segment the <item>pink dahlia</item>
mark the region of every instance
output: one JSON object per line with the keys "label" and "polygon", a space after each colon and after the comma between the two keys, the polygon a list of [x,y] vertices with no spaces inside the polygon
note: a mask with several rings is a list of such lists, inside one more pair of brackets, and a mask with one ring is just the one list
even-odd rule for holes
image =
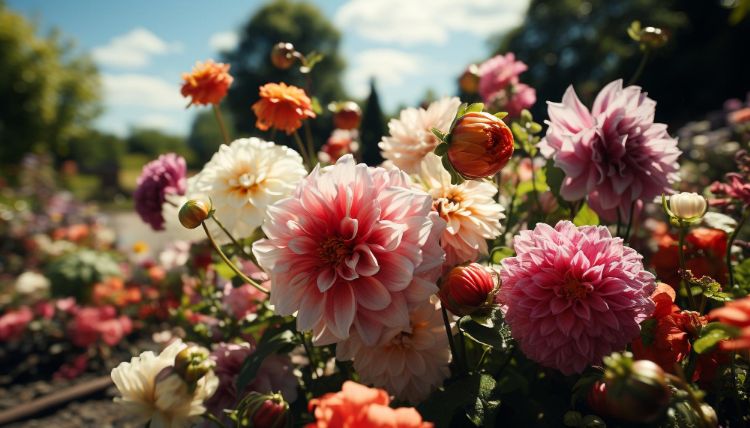
{"label": "pink dahlia", "polygon": [[671,193],[671,184],[679,180],[677,159],[681,153],[677,146],[677,140],[669,136],[666,124],[654,123],[656,102],[645,95],[638,86],[622,87],[622,80],[617,80],[607,85],[597,96],[590,112],[580,101],[571,85],[563,96],[562,103],[549,103],[548,111],[550,119],[546,137],[538,144],[542,154],[554,160],[556,166],[562,169],[566,175],[561,188],[561,194],[564,199],[571,201],[579,200],[588,195],[589,204],[599,215],[614,220],[618,207],[623,219],[628,217],[632,201],[649,200],[664,193]]}
{"label": "pink dahlia", "polygon": [[186,176],[187,172],[185,159],[173,153],[168,153],[145,165],[137,181],[137,187],[134,193],[135,208],[140,217],[155,230],[164,230],[165,221],[162,212],[162,207],[166,200],[166,196],[171,194],[178,195],[184,195],[187,188],[187,181]]}
{"label": "pink dahlia", "polygon": [[300,183],[292,197],[280,201],[268,208],[263,230],[268,238],[253,244],[253,251],[260,265],[270,276],[273,286],[270,301],[279,315],[290,315],[297,312],[297,327],[300,331],[313,330],[315,344],[328,344],[347,339],[353,326],[366,344],[375,344],[384,328],[409,326],[409,307],[425,300],[437,291],[435,282],[440,275],[445,256],[438,239],[446,225],[432,209],[432,197],[413,188],[407,175],[401,171],[369,168],[364,164],[356,164],[352,155],[344,155],[335,165],[322,169],[318,167]]}
{"label": "pink dahlia", "polygon": [[600,362],[603,356],[625,348],[640,332],[640,323],[652,314],[655,306],[650,297],[655,288],[655,276],[643,268],[642,256],[632,249],[623,245],[622,238],[613,238],[606,227],[576,226],[568,221],[561,221],[554,227],[539,222],[534,230],[524,230],[512,241],[517,256],[503,259],[501,277],[502,285],[497,298],[506,311],[505,317],[513,336],[527,356],[545,366],[555,368],[567,375],[582,372],[587,366]]}
{"label": "pink dahlia", "polygon": [[525,63],[516,60],[513,52],[505,55],[498,55],[487,60],[479,66],[479,93],[485,103],[490,105],[495,109],[507,111],[512,118],[520,115],[521,110],[528,108],[536,102],[536,91],[528,85],[520,83],[518,76],[529,68]]}

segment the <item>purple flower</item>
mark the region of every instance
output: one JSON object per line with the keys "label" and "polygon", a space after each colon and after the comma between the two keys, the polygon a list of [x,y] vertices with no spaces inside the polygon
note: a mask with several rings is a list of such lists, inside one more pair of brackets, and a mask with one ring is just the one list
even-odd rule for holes
{"label": "purple flower", "polygon": [[140,217],[155,230],[164,230],[164,219],[162,213],[162,206],[165,201],[165,196],[169,194],[184,195],[187,187],[186,173],[187,173],[185,159],[173,153],[168,153],[145,165],[138,179],[134,196],[135,208]]}
{"label": "purple flower", "polygon": [[590,112],[580,101],[571,85],[567,90],[561,103],[548,102],[549,126],[546,136],[539,144],[541,152],[545,157],[554,159],[555,165],[563,170],[566,176],[561,187],[561,196],[568,201],[576,201],[588,196],[589,205],[601,216],[609,220],[616,218],[616,208],[620,210],[622,218],[627,219],[632,201],[650,200],[663,193],[671,193],[671,184],[679,180],[677,160],[681,152],[677,147],[677,140],[668,135],[666,124],[654,123],[656,102],[645,95],[638,86],[622,87],[622,80],[617,80],[607,85],[597,96]]}

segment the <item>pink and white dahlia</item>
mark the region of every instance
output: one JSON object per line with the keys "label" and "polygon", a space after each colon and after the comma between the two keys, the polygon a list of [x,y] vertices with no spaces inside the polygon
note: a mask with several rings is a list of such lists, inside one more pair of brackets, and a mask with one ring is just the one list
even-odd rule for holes
{"label": "pink and white dahlia", "polygon": [[597,96],[590,112],[580,101],[571,85],[567,90],[561,103],[549,103],[548,112],[550,117],[549,126],[546,136],[538,145],[544,157],[553,159],[556,166],[562,169],[566,175],[561,188],[561,196],[568,201],[580,200],[588,195],[589,204],[599,215],[609,219],[614,219],[618,208],[623,219],[628,217],[632,201],[651,200],[658,195],[671,192],[671,184],[679,180],[677,159],[681,153],[677,146],[677,140],[669,136],[666,124],[654,123],[656,102],[645,95],[638,86],[623,87],[622,80],[617,80],[607,85]]}
{"label": "pink and white dahlia", "polygon": [[536,101],[536,94],[535,89],[519,81],[519,75],[528,69],[527,65],[521,61],[517,61],[513,52],[505,55],[498,55],[487,60],[479,66],[479,93],[485,103],[492,106],[493,111],[498,110],[507,111],[511,117],[518,117],[521,111],[532,106]]}
{"label": "pink and white dahlia", "polygon": [[420,108],[409,108],[402,110],[398,119],[392,119],[388,125],[390,135],[383,138],[379,145],[383,157],[396,167],[410,174],[418,172],[421,161],[426,154],[433,151],[439,142],[437,138],[432,131],[433,127],[447,133],[461,102],[457,97],[439,99],[432,103],[426,109]]}
{"label": "pink and white dahlia", "polygon": [[479,255],[487,255],[488,251],[486,240],[495,238],[501,234],[503,229],[499,221],[505,218],[503,206],[497,203],[494,198],[497,188],[489,182],[480,180],[468,180],[456,185],[452,184],[450,174],[443,166],[439,157],[433,153],[428,153],[422,161],[418,178],[418,186],[432,196],[434,208],[447,224],[447,226],[440,239],[442,246],[446,253],[446,266],[450,266],[476,260]]}
{"label": "pink and white dahlia", "polygon": [[449,366],[451,355],[439,302],[436,298],[434,303],[427,301],[416,307],[410,314],[410,324],[404,328],[400,327],[386,329],[378,343],[373,346],[367,346],[355,332],[348,340],[337,345],[337,360],[353,360],[353,365],[363,383],[383,388],[401,400],[418,403],[424,400],[433,391],[440,386],[450,373]]}
{"label": "pink and white dahlia", "polygon": [[641,255],[634,250],[623,245],[622,239],[612,237],[607,227],[577,226],[568,221],[561,221],[554,227],[539,222],[534,230],[524,230],[514,238],[513,245],[517,256],[502,260],[501,287],[497,298],[505,309],[505,319],[525,355],[545,366],[555,368],[567,375],[581,372],[590,365],[600,362],[604,355],[624,349],[640,332],[640,323],[652,314],[655,306],[650,297],[655,288],[655,276],[644,269]]}
{"label": "pink and white dahlia", "polygon": [[414,189],[407,175],[401,171],[369,168],[364,164],[356,164],[351,155],[345,155],[334,165],[322,169],[318,167],[298,186],[293,196],[270,206],[262,229],[268,238],[255,242],[253,251],[260,265],[270,276],[272,283],[270,301],[279,315],[290,315],[297,312],[297,328],[301,331],[313,330],[315,344],[328,344],[347,339],[353,326],[366,344],[375,344],[384,328],[409,326],[409,306],[424,301],[437,290],[435,283],[440,274],[444,256],[438,238],[446,225],[432,209],[432,197]]}

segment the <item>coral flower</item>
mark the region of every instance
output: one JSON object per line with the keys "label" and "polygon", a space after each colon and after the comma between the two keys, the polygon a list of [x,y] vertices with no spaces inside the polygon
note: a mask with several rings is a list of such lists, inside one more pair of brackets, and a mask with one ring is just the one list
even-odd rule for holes
{"label": "coral flower", "polygon": [[545,366],[555,368],[567,375],[581,372],[589,365],[599,363],[603,357],[613,351],[622,350],[639,335],[641,322],[651,315],[655,306],[650,296],[655,288],[655,276],[644,269],[641,255],[632,249],[623,245],[622,238],[613,238],[606,227],[576,226],[568,221],[561,221],[554,227],[539,222],[533,230],[524,230],[512,241],[517,256],[502,260],[501,285],[497,300],[505,306],[505,318],[525,355]]}
{"label": "coral flower", "polygon": [[750,350],[750,296],[745,298],[726,303],[724,307],[712,310],[708,315],[709,320],[723,323],[738,329],[738,335],[732,339],[720,342],[720,348],[727,351],[734,350]]}
{"label": "coral flower", "polygon": [[184,82],[180,93],[185,97],[191,97],[190,105],[217,105],[225,96],[229,87],[233,81],[233,77],[228,73],[230,65],[216,62],[209,60],[204,63],[197,62],[191,73],[183,73],[182,77]]}
{"label": "coral flower", "polygon": [[649,201],[664,193],[671,193],[672,183],[679,180],[677,160],[681,152],[677,147],[677,141],[668,135],[666,125],[654,123],[655,101],[647,97],[638,86],[623,87],[622,79],[607,84],[597,96],[590,111],[580,102],[572,86],[567,89],[561,103],[549,103],[548,110],[550,121],[546,137],[540,142],[539,147],[543,155],[554,160],[556,166],[562,169],[566,175],[561,188],[561,196],[568,201],[576,201],[588,196],[589,204],[599,215],[614,220],[618,207],[622,218],[629,217],[631,202],[638,200]]}
{"label": "coral flower", "polygon": [[311,101],[303,89],[282,83],[269,83],[260,87],[260,99],[251,107],[257,118],[256,127],[264,132],[273,128],[292,134],[302,126],[302,121],[316,116],[312,109]]}
{"label": "coral flower", "polygon": [[413,408],[400,408],[394,409],[388,406],[390,401],[386,391],[379,389],[367,387],[351,381],[346,381],[342,386],[342,391],[335,393],[330,393],[310,401],[309,406],[317,421],[309,424],[306,428],[379,428],[383,427],[404,428],[431,428],[434,424],[427,422],[423,422],[421,415]]}
{"label": "coral flower", "polygon": [[355,332],[348,340],[337,344],[337,360],[353,360],[354,367],[362,382],[384,388],[399,399],[415,403],[419,403],[428,397],[431,392],[438,388],[450,373],[449,366],[451,355],[439,303],[437,304],[427,301],[414,309],[410,314],[410,325],[406,328],[391,328],[386,330],[378,344],[374,346],[366,346]]}
{"label": "coral flower", "polygon": [[143,221],[150,225],[155,230],[164,230],[165,219],[162,212],[162,207],[169,195],[184,195],[187,188],[187,171],[185,159],[173,153],[168,153],[145,165],[137,181],[137,187],[133,196],[135,209]]}
{"label": "coral flower", "polygon": [[456,185],[452,184],[450,174],[443,166],[439,157],[433,153],[428,153],[422,161],[417,181],[422,188],[432,196],[434,208],[448,225],[441,237],[441,244],[446,253],[446,267],[466,262],[475,261],[479,256],[488,254],[487,240],[497,238],[502,232],[501,220],[505,218],[504,209],[494,198],[498,188],[486,181],[470,180]]}
{"label": "coral flower", "polygon": [[432,103],[425,109],[409,108],[402,110],[398,119],[392,119],[388,125],[390,135],[383,138],[379,145],[383,157],[396,167],[410,174],[418,173],[421,161],[427,153],[431,153],[440,142],[431,130],[435,128],[447,134],[461,101],[456,97],[440,99]]}
{"label": "coral flower", "polygon": [[[686,237],[686,244],[684,250],[686,261],[686,269],[690,270],[695,277],[709,276],[721,284],[727,284],[727,269],[724,260],[728,236],[723,230],[699,227],[691,229]],[[679,253],[677,237],[671,234],[663,233],[657,233],[655,237],[659,249],[651,258],[651,262],[659,278],[676,289],[679,285]]]}
{"label": "coral flower", "polygon": [[290,315],[297,312],[297,328],[301,331],[312,330],[316,344],[328,344],[349,338],[351,328],[355,327],[365,343],[376,344],[384,327],[409,327],[409,305],[424,301],[437,290],[435,282],[440,275],[444,256],[438,238],[446,225],[432,209],[432,197],[414,189],[407,175],[399,171],[368,167],[364,164],[356,164],[351,155],[345,155],[334,165],[321,170],[318,166],[298,187],[294,195],[268,208],[263,230],[268,238],[255,242],[253,251],[260,265],[270,276],[273,286],[270,301],[279,315]]}
{"label": "coral flower", "polygon": [[457,172],[467,179],[477,179],[492,176],[505,166],[513,154],[514,140],[512,132],[502,120],[495,116],[485,112],[469,112],[459,119],[451,133],[447,155],[450,162]]}

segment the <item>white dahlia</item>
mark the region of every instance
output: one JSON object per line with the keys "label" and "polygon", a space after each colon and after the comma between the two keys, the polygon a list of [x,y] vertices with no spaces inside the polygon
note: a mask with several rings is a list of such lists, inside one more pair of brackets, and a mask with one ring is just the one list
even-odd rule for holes
{"label": "white dahlia", "polygon": [[144,422],[150,420],[150,428],[178,428],[191,426],[206,410],[203,404],[204,400],[212,396],[218,387],[218,379],[211,370],[197,381],[195,389],[190,391],[188,385],[176,374],[169,374],[164,370],[174,366],[176,355],[187,346],[179,340],[174,342],[157,355],[150,351],[143,352],[140,356],[132,358],[130,362],[121,362],[111,373],[111,378],[121,395],[114,400],[128,407],[130,414]]}
{"label": "white dahlia", "polygon": [[418,186],[432,196],[434,208],[448,225],[441,237],[441,245],[446,253],[446,267],[470,261],[475,261],[479,255],[487,255],[488,251],[486,240],[495,238],[501,234],[503,229],[499,221],[505,218],[504,209],[494,198],[498,189],[490,182],[479,180],[468,180],[456,185],[452,184],[450,174],[443,166],[439,157],[432,153],[428,153],[421,162],[420,172],[417,177]]}
{"label": "white dahlia", "polygon": [[349,339],[337,345],[337,360],[353,360],[353,365],[363,383],[383,388],[400,399],[414,403],[420,403],[433,391],[440,386],[450,373],[449,366],[451,355],[438,299],[433,299],[435,303],[427,301],[414,308],[410,314],[410,325],[406,328],[392,328],[385,330],[378,344],[367,347],[357,333],[352,334]]}
{"label": "white dahlia", "polygon": [[249,237],[257,227],[261,225],[267,207],[279,200],[291,195],[298,183],[307,173],[300,155],[290,148],[255,138],[237,139],[229,145],[222,145],[199,174],[188,181],[188,196],[199,194],[208,196],[211,200],[217,217],[236,238]]}
{"label": "white dahlia", "polygon": [[383,157],[395,166],[410,174],[418,172],[421,160],[428,153],[434,150],[439,142],[437,138],[432,132],[432,128],[436,128],[442,131],[447,132],[460,104],[459,98],[454,97],[440,99],[430,104],[426,110],[422,108],[408,108],[401,111],[399,119],[392,119],[388,124],[390,136],[386,137],[379,143]]}

